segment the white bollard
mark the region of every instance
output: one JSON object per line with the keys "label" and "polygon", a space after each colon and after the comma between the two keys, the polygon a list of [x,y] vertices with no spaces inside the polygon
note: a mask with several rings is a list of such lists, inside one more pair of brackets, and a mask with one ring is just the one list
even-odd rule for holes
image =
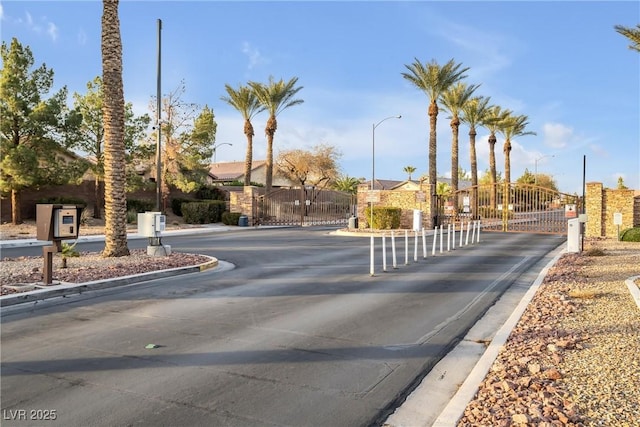
{"label": "white bollard", "polygon": [[440,252],[442,255],[443,251],[443,225],[441,225],[440,228]]}
{"label": "white bollard", "polygon": [[392,257],[393,269],[397,269],[396,251],[395,240],[395,236],[394,231],[391,231],[391,235],[392,253]]}
{"label": "white bollard", "polygon": [[450,251],[451,249],[450,245],[451,237],[451,224],[448,224],[447,237],[447,251]]}
{"label": "white bollard", "polygon": [[471,226],[471,221],[469,221],[468,224],[466,235],[465,242],[465,246],[469,244],[469,237]]}
{"label": "white bollard", "polygon": [[383,263],[382,261],[383,268],[383,272],[385,272],[387,271],[386,252],[386,236],[384,232],[382,235],[382,251]]}
{"label": "white bollard", "polygon": [[455,250],[456,231],[455,223],[455,221],[452,225],[452,250]]}
{"label": "white bollard", "polygon": [[417,262],[418,258],[418,232],[416,231],[414,231],[414,262]]}
{"label": "white bollard", "polygon": [[463,245],[464,227],[464,222],[462,219],[461,221],[460,237],[459,246],[462,247]]}
{"label": "white bollard", "polygon": [[426,259],[427,257],[427,253],[426,236],[426,232],[425,228],[422,228],[422,238],[423,254],[423,258]]}
{"label": "white bollard", "polygon": [[409,264],[408,251],[409,247],[408,234],[408,230],[405,230],[405,265],[407,265]]}
{"label": "white bollard", "polygon": [[471,242],[472,244],[475,243],[476,229],[476,221],[473,221],[473,225],[472,232]]}
{"label": "white bollard", "polygon": [[374,237],[372,232],[370,240],[370,276],[374,276]]}
{"label": "white bollard", "polygon": [[481,224],[481,220],[477,220],[478,225],[477,230],[477,236],[476,240],[479,244],[480,240],[480,236]]}
{"label": "white bollard", "polygon": [[437,233],[437,226],[434,228],[433,241],[432,256],[435,256],[436,250],[436,245]]}

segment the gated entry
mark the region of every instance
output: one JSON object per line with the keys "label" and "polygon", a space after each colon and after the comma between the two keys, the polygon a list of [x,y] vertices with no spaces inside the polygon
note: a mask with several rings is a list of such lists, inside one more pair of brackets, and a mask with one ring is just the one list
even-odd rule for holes
{"label": "gated entry", "polygon": [[567,220],[576,217],[582,210],[582,197],[566,194],[546,188],[527,184],[509,184],[481,185],[461,190],[448,197],[440,197],[438,205],[438,216],[445,225],[456,221],[481,218],[483,231],[528,232],[534,233],[567,234]]}
{"label": "gated entry", "polygon": [[349,217],[356,213],[356,197],[349,193],[331,190],[322,190],[310,187],[294,189],[281,189],[273,191],[269,194],[256,197],[253,204],[253,213],[254,225],[295,225],[299,226],[320,225],[347,225]]}

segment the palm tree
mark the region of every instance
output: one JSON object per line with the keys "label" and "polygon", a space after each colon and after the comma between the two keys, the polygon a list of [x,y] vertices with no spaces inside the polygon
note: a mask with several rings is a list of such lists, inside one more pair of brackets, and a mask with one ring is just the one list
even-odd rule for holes
{"label": "palm tree", "polygon": [[[458,189],[459,144],[459,130],[460,120],[459,115],[462,109],[472,96],[474,92],[480,85],[468,85],[462,82],[457,82],[442,93],[441,98],[442,104],[451,114],[450,126],[452,130],[451,159],[451,191],[454,196]],[[454,217],[457,213],[457,204],[454,203]]]}
{"label": "palm tree", "polygon": [[295,87],[298,79],[297,76],[285,83],[281,78],[278,82],[270,75],[268,84],[264,84],[257,82],[249,82],[249,86],[253,89],[256,97],[263,108],[269,112],[269,117],[265,129],[267,140],[266,179],[265,185],[267,194],[271,191],[273,174],[273,141],[275,133],[277,129],[277,115],[285,109],[305,102],[301,99],[293,99],[295,96],[303,87]]}
{"label": "palm tree", "polygon": [[[453,59],[441,66],[434,60],[428,63],[422,64],[416,57],[414,63],[405,66],[409,72],[402,73],[403,77],[425,93],[430,101],[428,109],[428,113],[430,125],[429,148],[429,182],[431,189],[431,208],[434,213],[435,204],[437,175],[436,158],[437,146],[436,127],[437,123],[438,107],[437,103],[441,95],[451,86],[458,81],[466,77],[464,74],[469,68],[461,68],[461,64],[456,64]],[[436,218],[432,219],[436,222]]]}
{"label": "palm tree", "polygon": [[412,166],[408,166],[404,167],[403,171],[408,174],[408,179],[410,182],[412,174],[413,173],[416,171],[416,168]]}
{"label": "palm tree", "polygon": [[515,137],[529,135],[536,135],[536,132],[525,131],[525,129],[528,124],[528,117],[525,115],[521,115],[517,116],[509,115],[504,121],[502,126],[499,130],[501,134],[505,137],[505,142],[503,148],[505,164],[505,183],[511,183],[510,174],[510,153],[512,148],[511,145],[511,139]]}
{"label": "palm tree", "polygon": [[615,30],[620,34],[626,37],[632,42],[629,46],[630,49],[635,50],[640,52],[640,23],[635,28],[627,27],[620,25],[614,26]]}
{"label": "palm tree", "polygon": [[130,253],[127,244],[126,221],[126,196],[125,187],[126,181],[125,140],[125,107],[122,76],[122,47],[118,11],[119,0],[103,0],[102,31],[101,42],[103,77],[103,95],[104,149],[105,213],[105,245],[102,255],[106,257],[126,256]]}
{"label": "palm tree", "polygon": [[474,217],[477,215],[477,197],[478,175],[477,165],[476,144],[476,126],[485,121],[489,110],[488,105],[490,98],[479,96],[471,99],[462,106],[462,112],[461,121],[467,124],[469,128],[470,162],[471,166],[471,186],[472,190],[471,197],[471,201],[472,213]]}
{"label": "palm tree", "polygon": [[255,115],[264,110],[264,108],[260,103],[253,90],[247,86],[240,85],[237,90],[226,84],[225,88],[228,95],[220,98],[240,112],[244,120],[244,133],[247,139],[247,145],[245,161],[244,185],[247,186],[251,185],[251,177],[253,150],[252,146],[253,144],[254,129],[251,120]]}
{"label": "palm tree", "polygon": [[488,139],[489,149],[489,169],[491,189],[490,194],[490,205],[493,210],[497,207],[497,190],[496,186],[497,182],[497,172],[495,154],[495,146],[497,142],[496,133],[500,131],[506,118],[512,114],[510,110],[504,110],[500,107],[495,105],[488,108],[486,116],[481,124],[491,132]]}

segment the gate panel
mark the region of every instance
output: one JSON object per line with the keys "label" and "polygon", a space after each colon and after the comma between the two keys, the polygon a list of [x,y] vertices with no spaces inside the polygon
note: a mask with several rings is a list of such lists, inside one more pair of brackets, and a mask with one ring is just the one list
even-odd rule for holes
{"label": "gate panel", "polygon": [[254,225],[276,225],[299,226],[322,225],[347,225],[349,217],[356,212],[355,208],[356,200],[355,196],[349,193],[331,190],[321,190],[310,187],[297,189],[282,189],[273,191],[267,195],[259,196],[254,200]]}
{"label": "gate panel", "polygon": [[474,219],[481,219],[484,231],[525,232],[537,233],[566,234],[567,230],[567,220],[576,216],[581,210],[581,197],[562,193],[547,188],[526,184],[510,183],[512,184],[481,185],[461,190],[450,196],[444,198],[443,224],[446,224]]}

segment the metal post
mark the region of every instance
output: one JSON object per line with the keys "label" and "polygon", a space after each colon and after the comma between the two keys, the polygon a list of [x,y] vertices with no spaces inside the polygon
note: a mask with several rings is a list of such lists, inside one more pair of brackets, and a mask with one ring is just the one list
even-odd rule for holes
{"label": "metal post", "polygon": [[156,118],[157,135],[156,148],[156,212],[162,212],[161,205],[162,194],[161,183],[161,161],[162,157],[161,144],[161,78],[161,36],[162,22],[160,18],[157,21],[157,103],[156,107],[157,111]]}

